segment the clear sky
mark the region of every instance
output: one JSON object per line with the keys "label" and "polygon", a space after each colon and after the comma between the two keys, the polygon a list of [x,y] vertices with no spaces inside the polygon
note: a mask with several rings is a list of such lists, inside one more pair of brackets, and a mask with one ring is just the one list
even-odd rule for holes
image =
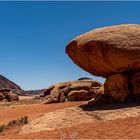
{"label": "clear sky", "polygon": [[72,39],[78,35],[93,29],[104,26],[110,25],[114,25],[126,23],[140,23],[140,2],[0,2],[0,73],[20,85],[24,89],[38,89],[45,88],[53,83],[62,81],[71,80],[77,79],[81,77],[88,77],[92,78],[96,80],[105,81],[101,78],[92,76],[74,64],[71,60],[65,53],[65,47],[68,42]]}

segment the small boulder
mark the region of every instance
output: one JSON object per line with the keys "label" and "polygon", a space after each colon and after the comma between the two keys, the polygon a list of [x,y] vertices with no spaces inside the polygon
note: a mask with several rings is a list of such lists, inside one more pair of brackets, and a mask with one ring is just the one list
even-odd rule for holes
{"label": "small boulder", "polygon": [[58,98],[48,95],[47,97],[46,95],[45,101],[42,103],[44,104],[57,103],[58,103]]}
{"label": "small boulder", "polygon": [[11,90],[7,88],[3,88],[1,89],[0,90],[0,101],[4,101],[5,100],[11,102],[11,101],[15,101],[19,100],[18,95],[10,91]]}
{"label": "small boulder", "polygon": [[19,99],[18,95],[15,94],[11,92],[6,94],[5,95],[5,100],[6,98],[9,102],[14,101],[18,101]]}

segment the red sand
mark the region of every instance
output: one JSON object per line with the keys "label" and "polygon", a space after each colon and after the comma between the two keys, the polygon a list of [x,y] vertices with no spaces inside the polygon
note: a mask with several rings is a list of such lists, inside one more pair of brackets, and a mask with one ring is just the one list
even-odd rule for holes
{"label": "red sand", "polygon": [[[25,134],[19,135],[18,132],[20,131],[20,127],[15,127],[11,129],[5,131],[0,135],[0,139],[4,138],[8,139],[12,138],[17,139],[15,138],[22,139],[41,139],[52,138],[50,139],[59,138],[59,139],[66,138],[87,138],[91,139],[96,138],[100,139],[103,138],[109,139],[110,138],[116,139],[114,138],[123,139],[140,139],[140,117],[136,117],[134,118],[118,119],[118,120],[102,122],[81,124],[71,127],[61,129],[53,131],[45,131],[29,134]],[[5,123],[11,120],[27,115],[29,118],[31,120],[38,117],[44,113],[58,109],[75,106],[77,106],[83,103],[84,102],[66,102],[68,103],[50,104],[44,105],[38,104],[34,105],[18,106],[14,108],[2,109],[0,109],[0,124]]]}

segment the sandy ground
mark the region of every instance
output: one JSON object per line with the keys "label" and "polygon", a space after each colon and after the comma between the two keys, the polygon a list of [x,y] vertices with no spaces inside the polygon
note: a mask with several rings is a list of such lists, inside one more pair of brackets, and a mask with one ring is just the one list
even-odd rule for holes
{"label": "sandy ground", "polygon": [[[104,139],[102,138],[108,139],[112,138],[112,139],[116,138],[121,139],[140,139],[140,106],[134,106],[136,105],[128,106],[120,106],[114,107],[110,106],[108,107],[90,108],[92,107],[86,108],[78,108],[76,107],[84,103],[82,102],[66,102],[68,103],[50,104],[46,105],[40,104],[36,104],[21,106],[17,106],[14,108],[9,107],[5,109],[0,109],[0,124],[6,123],[11,120],[16,119],[22,116],[28,116],[30,121],[27,125],[23,126],[22,128],[18,126],[12,128],[5,131],[0,134],[0,139],[12,139],[10,138],[17,139],[45,139],[49,138],[53,139],[57,138],[58,139],[73,139],[78,138],[85,139],[83,138],[94,139]],[[50,128],[48,129],[39,129],[42,131],[32,131],[29,133],[27,133],[27,127],[34,125],[33,129],[38,129],[37,123],[35,126],[36,121],[38,121],[38,124],[44,123],[45,124],[44,128]]]}
{"label": "sandy ground", "polygon": [[35,95],[33,96],[19,96],[19,100],[31,99],[35,97]]}
{"label": "sandy ground", "polygon": [[17,119],[23,116],[28,116],[29,120],[35,119],[36,118],[47,112],[53,111],[59,109],[70,107],[76,106],[82,104],[82,102],[73,102],[75,103],[70,102],[66,102],[66,103],[48,104],[47,105],[41,104],[37,104],[16,106],[12,107],[14,106],[9,106],[9,107],[4,109],[0,109],[0,124],[4,124],[7,123],[12,120]]}

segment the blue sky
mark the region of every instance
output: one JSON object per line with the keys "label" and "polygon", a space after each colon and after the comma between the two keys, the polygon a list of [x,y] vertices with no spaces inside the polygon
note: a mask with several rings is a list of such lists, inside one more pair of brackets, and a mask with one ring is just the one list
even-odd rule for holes
{"label": "blue sky", "polygon": [[12,80],[18,84],[24,89],[38,89],[45,88],[53,83],[62,81],[71,80],[77,79],[81,77],[89,77],[103,82],[104,80],[99,77],[95,77],[89,74],[74,64],[71,60],[65,53],[65,47],[68,42],[72,39],[78,35],[88,31],[96,28],[110,25],[114,25],[128,23],[140,23],[140,2],[123,2],[116,2],[0,2],[0,69],[0,73],[5,76]]}

